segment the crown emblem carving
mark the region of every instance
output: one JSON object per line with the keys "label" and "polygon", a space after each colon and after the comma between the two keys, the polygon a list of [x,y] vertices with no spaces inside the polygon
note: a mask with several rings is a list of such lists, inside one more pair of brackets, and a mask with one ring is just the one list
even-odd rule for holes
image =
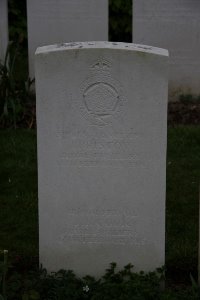
{"label": "crown emblem carving", "polygon": [[96,125],[103,126],[111,123],[114,119],[113,120],[114,115],[118,116],[120,114],[122,105],[121,104],[123,100],[122,92],[121,87],[117,80],[113,78],[111,70],[112,66],[112,63],[103,57],[99,57],[90,66],[90,74],[82,84],[81,88],[82,98],[81,110],[84,116],[91,124]]}
{"label": "crown emblem carving", "polygon": [[107,61],[105,59],[101,59],[101,57],[96,63],[95,61],[95,65],[94,63],[91,68],[95,70],[99,70],[104,71],[109,70],[111,68],[111,64]]}
{"label": "crown emblem carving", "polygon": [[116,90],[110,85],[106,83],[102,82],[93,85],[88,88],[83,95],[86,108],[87,108],[88,113],[91,113],[100,117],[111,115],[115,110],[118,103],[119,97],[119,96]]}

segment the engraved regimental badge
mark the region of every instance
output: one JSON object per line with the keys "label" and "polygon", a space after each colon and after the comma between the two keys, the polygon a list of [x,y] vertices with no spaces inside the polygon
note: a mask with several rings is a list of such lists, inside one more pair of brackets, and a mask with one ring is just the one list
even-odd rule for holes
{"label": "engraved regimental badge", "polygon": [[113,118],[117,116],[120,112],[122,108],[123,102],[122,91],[121,86],[112,76],[110,71],[111,69],[111,63],[104,59],[100,59],[91,66],[89,75],[86,80],[82,83],[81,90],[81,110],[84,116],[92,125],[96,125],[103,126],[108,124],[112,122]]}

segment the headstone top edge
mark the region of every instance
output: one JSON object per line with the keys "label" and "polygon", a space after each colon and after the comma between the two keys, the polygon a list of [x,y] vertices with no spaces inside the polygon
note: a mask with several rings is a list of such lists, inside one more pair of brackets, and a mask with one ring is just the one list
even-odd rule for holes
{"label": "headstone top edge", "polygon": [[122,50],[140,52],[158,55],[165,56],[169,57],[169,53],[167,49],[159,48],[147,45],[138,44],[130,43],[117,42],[97,41],[92,41],[88,42],[74,42],[49,45],[38,47],[34,55],[47,54],[51,52],[68,51],[72,50],[91,49],[100,49],[105,48],[103,49]]}

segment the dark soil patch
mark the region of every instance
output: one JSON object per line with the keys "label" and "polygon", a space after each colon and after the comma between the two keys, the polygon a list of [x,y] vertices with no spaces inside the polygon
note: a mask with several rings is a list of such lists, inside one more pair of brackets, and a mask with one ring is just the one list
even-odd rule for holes
{"label": "dark soil patch", "polygon": [[174,102],[168,104],[168,125],[200,125],[200,102],[196,103],[195,102],[191,103]]}

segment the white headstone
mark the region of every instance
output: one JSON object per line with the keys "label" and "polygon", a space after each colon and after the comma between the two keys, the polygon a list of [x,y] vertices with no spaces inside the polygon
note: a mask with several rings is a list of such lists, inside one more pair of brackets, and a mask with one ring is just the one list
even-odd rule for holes
{"label": "white headstone", "polygon": [[134,0],[133,4],[133,39],[134,43],[140,43],[168,49],[170,56],[169,92],[170,100],[178,99],[178,96],[185,93],[200,94],[200,13],[200,0]]}
{"label": "white headstone", "polygon": [[40,262],[49,270],[72,269],[80,275],[88,274],[101,275],[112,261],[117,262],[120,268],[129,263],[135,264],[135,270],[152,270],[164,264],[165,242],[165,183],[166,161],[167,103],[168,84],[167,75],[168,51],[161,49],[132,44],[101,42],[75,43],[43,47],[36,50],[36,78],[38,149],[39,205]]}
{"label": "white headstone", "polygon": [[8,45],[8,15],[7,0],[1,0],[0,3],[0,60],[3,61],[4,61],[5,56],[7,47]]}
{"label": "white headstone", "polygon": [[34,54],[37,47],[51,44],[68,42],[79,41],[89,41],[93,40],[106,41],[108,40],[108,0],[33,0],[27,0],[27,11],[28,33],[29,61],[29,73],[31,78],[34,77]]}

